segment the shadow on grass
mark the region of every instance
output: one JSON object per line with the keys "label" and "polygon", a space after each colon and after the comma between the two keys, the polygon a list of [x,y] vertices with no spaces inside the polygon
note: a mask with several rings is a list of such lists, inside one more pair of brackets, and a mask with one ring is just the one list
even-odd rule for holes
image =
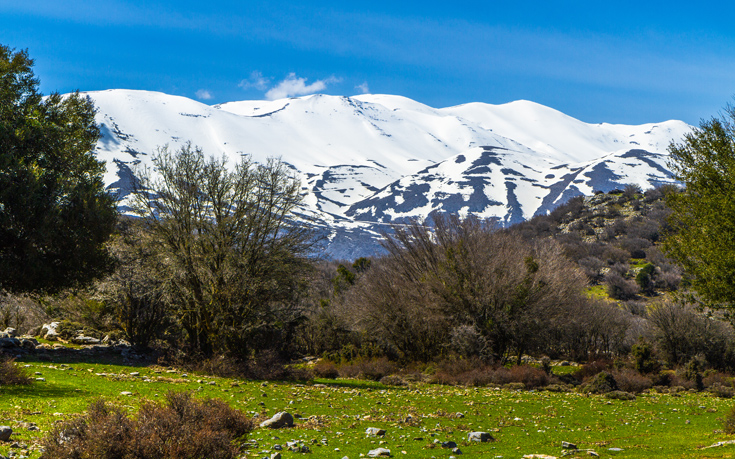
{"label": "shadow on grass", "polygon": [[26,399],[35,398],[49,398],[56,397],[60,398],[64,397],[68,398],[71,397],[80,398],[89,396],[92,393],[84,389],[80,389],[70,386],[48,385],[43,384],[33,383],[29,385],[6,385],[0,386],[3,398],[8,397],[18,397]]}
{"label": "shadow on grass", "polygon": [[381,390],[385,389],[396,390],[407,390],[410,388],[406,386],[388,386],[376,381],[357,380],[345,379],[335,380],[318,378],[314,379],[314,384],[322,384],[326,386],[347,388],[366,389],[372,389]]}
{"label": "shadow on grass", "polygon": [[50,363],[57,364],[78,364],[82,363],[87,364],[114,365],[132,367],[147,367],[155,364],[155,360],[140,360],[132,361],[119,355],[107,354],[93,354],[59,353],[54,355],[44,354],[35,355],[31,354],[23,355],[15,361],[21,363],[41,363],[46,364]]}

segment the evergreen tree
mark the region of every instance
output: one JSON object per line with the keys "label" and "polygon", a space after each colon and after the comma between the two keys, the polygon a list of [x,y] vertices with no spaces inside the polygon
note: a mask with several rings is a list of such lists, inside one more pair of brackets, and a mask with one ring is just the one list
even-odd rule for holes
{"label": "evergreen tree", "polygon": [[732,308],[735,304],[735,108],[729,105],[722,116],[702,121],[700,126],[687,135],[681,144],[672,143],[669,148],[672,161],[670,166],[684,186],[682,191],[667,194],[667,203],[673,211],[670,221],[672,229],[665,243],[666,253],[678,261],[693,278],[692,284],[703,300],[721,307]]}
{"label": "evergreen tree", "polygon": [[95,108],[90,100],[76,93],[63,97],[56,93],[44,98],[38,91],[38,81],[32,70],[33,62],[26,51],[15,51],[0,44],[0,289],[12,291],[52,291],[86,283],[106,270],[110,259],[104,245],[112,231],[117,217],[115,201],[104,189],[102,177],[104,165],[96,160],[92,152],[99,137],[99,130],[94,122]]}

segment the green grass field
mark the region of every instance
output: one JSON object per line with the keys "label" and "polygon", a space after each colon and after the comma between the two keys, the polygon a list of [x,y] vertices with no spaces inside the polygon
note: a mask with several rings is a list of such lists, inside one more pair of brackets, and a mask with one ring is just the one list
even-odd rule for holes
{"label": "green grass field", "polygon": [[[0,386],[0,424],[14,427],[13,439],[30,447],[29,457],[36,458],[40,454],[33,446],[54,423],[81,413],[94,398],[103,397],[126,407],[133,413],[143,398],[158,399],[169,390],[194,392],[201,397],[217,397],[246,412],[268,416],[284,410],[301,417],[294,428],[277,430],[256,429],[250,436],[252,443],[245,457],[269,457],[275,444],[284,445],[283,458],[302,455],[285,450],[286,441],[303,441],[312,451],[311,457],[355,459],[378,447],[388,448],[394,457],[445,458],[456,454],[435,444],[435,440],[457,442],[464,456],[494,458],[519,458],[530,453],[562,457],[561,441],[573,442],[581,449],[592,449],[602,457],[629,458],[658,458],[735,457],[735,445],[706,449],[700,448],[730,438],[720,431],[722,418],[733,403],[706,393],[664,394],[642,394],[634,401],[617,401],[574,393],[511,391],[492,388],[468,388],[421,384],[409,387],[386,387],[378,383],[353,380],[319,380],[305,384],[244,381],[188,374],[164,368],[122,366],[98,364],[20,362],[37,378],[45,378],[28,386]],[[466,443],[467,432],[490,431],[497,441],[489,443]],[[364,432],[370,426],[388,430],[384,438],[367,437]],[[40,432],[18,427],[20,422],[37,424]],[[0,454],[9,455],[10,443],[0,444]],[[589,457],[585,450],[566,457]]]}

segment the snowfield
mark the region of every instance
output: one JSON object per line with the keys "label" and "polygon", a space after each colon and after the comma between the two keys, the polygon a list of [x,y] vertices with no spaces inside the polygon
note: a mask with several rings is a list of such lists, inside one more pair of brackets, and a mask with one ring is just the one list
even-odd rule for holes
{"label": "snowfield", "polygon": [[429,217],[432,212],[471,213],[509,225],[550,210],[574,196],[618,188],[630,182],[645,188],[672,181],[665,150],[671,141],[679,141],[692,127],[678,120],[635,126],[585,123],[550,108],[526,100],[500,105],[473,103],[437,109],[398,95],[363,95],[352,97],[317,95],[272,101],[240,101],[211,106],[183,97],[148,91],[111,90],[86,93],[98,107],[97,120],[103,133],[95,152],[106,164],[105,183],[120,196],[123,209],[137,169],[150,165],[150,155],[163,145],[175,150],[190,140],[210,155],[228,157],[233,165],[243,153],[260,162],[270,157],[281,157],[302,181],[306,210],[316,216],[328,234],[327,256],[351,258],[380,252],[378,233],[393,224]]}

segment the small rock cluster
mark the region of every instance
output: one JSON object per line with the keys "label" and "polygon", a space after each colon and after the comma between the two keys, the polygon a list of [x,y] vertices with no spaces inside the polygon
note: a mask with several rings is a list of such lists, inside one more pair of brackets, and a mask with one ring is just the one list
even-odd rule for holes
{"label": "small rock cluster", "polygon": [[[67,347],[60,343],[48,344],[39,342],[35,337],[28,335],[19,336],[16,329],[10,327],[0,332],[0,353],[9,354],[17,358],[25,354],[37,355],[41,360],[50,356],[46,354],[59,355],[76,354],[84,356],[109,353],[118,354],[125,358],[133,360],[141,360],[143,356],[136,354],[128,342],[123,340],[117,341],[112,340],[107,336],[101,340],[93,337],[85,336],[81,333],[70,340],[71,343],[84,346],[79,349]],[[49,341],[59,341],[57,330],[60,322],[53,322],[42,325],[38,336]]]}

